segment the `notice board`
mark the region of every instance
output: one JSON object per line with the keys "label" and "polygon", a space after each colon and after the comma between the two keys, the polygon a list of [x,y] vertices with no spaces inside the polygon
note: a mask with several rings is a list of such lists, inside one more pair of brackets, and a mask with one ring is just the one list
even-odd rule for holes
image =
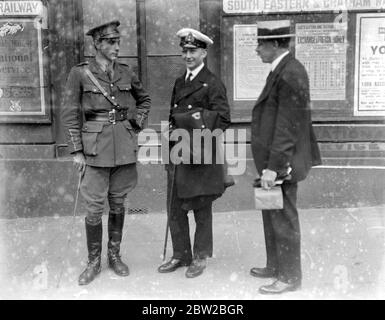
{"label": "notice board", "polygon": [[359,116],[385,116],[385,14],[369,14],[357,14],[356,32],[355,73],[355,84],[354,115]]}
{"label": "notice board", "polygon": [[5,1],[0,3],[0,122],[12,122],[24,123],[33,122],[50,122],[50,109],[47,104],[48,96],[48,73],[44,65],[47,61],[46,55],[43,51],[43,40],[44,34],[43,27],[46,22],[45,9],[41,1]]}

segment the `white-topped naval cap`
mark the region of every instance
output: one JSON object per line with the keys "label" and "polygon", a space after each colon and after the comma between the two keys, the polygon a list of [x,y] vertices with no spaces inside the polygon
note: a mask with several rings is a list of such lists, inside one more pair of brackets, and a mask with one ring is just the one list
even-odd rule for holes
{"label": "white-topped naval cap", "polygon": [[181,38],[180,46],[186,48],[207,48],[208,45],[212,45],[213,41],[207,36],[199,31],[191,28],[181,28],[176,34],[177,36]]}

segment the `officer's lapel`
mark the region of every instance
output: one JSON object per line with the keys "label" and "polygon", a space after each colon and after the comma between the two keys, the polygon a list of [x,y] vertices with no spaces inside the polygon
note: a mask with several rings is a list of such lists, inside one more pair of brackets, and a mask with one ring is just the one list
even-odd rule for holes
{"label": "officer's lapel", "polygon": [[291,53],[289,53],[289,54],[285,56],[275,69],[272,74],[268,78],[264,88],[258,99],[256,103],[256,105],[258,104],[266,98],[270,92],[277,78],[280,74],[282,70],[287,63],[288,61],[292,59]]}
{"label": "officer's lapel", "polygon": [[103,71],[96,61],[95,59],[92,59],[89,64],[89,68],[91,72],[92,72],[97,79],[106,82],[110,82],[106,73],[107,72],[103,72]]}
{"label": "officer's lapel", "polygon": [[179,101],[180,99],[181,94],[183,93],[183,89],[185,85],[185,81],[186,71],[181,77],[177,78],[176,82],[175,83],[175,93],[174,102]]}
{"label": "officer's lapel", "polygon": [[208,76],[209,73],[207,68],[203,66],[203,68],[192,81],[189,85],[185,85],[184,81],[186,73],[185,73],[183,77],[179,78],[177,83],[176,92],[175,103],[178,103],[180,100],[189,96],[195,92],[206,86],[207,86],[206,80]]}
{"label": "officer's lapel", "polygon": [[114,62],[114,71],[113,78],[111,82],[114,83],[118,81],[122,78],[123,68],[118,64],[120,63]]}

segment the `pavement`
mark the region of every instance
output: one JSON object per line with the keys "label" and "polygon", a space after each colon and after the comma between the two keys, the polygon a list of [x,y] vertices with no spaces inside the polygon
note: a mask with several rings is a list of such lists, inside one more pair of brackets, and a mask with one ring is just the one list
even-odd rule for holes
{"label": "pavement", "polygon": [[[102,255],[102,273],[88,286],[77,286],[78,275],[84,270],[87,257],[84,227],[84,215],[78,216],[0,219],[0,300],[50,299],[81,300],[87,299],[164,300],[268,300],[272,299],[285,300],[303,299],[308,300],[385,299],[385,207],[364,207],[360,208],[346,208],[299,210],[302,236],[302,259],[303,281],[301,290],[276,296],[266,296],[258,293],[258,287],[272,281],[268,279],[258,279],[250,276],[249,271],[252,266],[265,266],[265,249],[261,215],[260,211],[214,212],[214,254],[202,276],[189,280],[184,275],[185,267],[169,274],[159,274],[156,269],[162,262],[163,245],[166,219],[165,213],[132,214],[126,216],[121,253],[124,261],[130,266],[130,276],[122,278],[117,276],[106,266],[106,232],[107,216],[103,216],[104,240]],[[166,257],[172,254],[170,238]],[[190,214],[191,233],[194,231],[194,223]]]}

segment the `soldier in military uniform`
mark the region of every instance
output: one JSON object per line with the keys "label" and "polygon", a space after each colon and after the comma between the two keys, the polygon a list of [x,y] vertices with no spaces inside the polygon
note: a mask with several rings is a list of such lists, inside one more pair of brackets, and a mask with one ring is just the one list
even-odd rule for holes
{"label": "soldier in military uniform", "polygon": [[[130,273],[128,267],[120,258],[120,247],[124,222],[124,200],[128,193],[137,185],[137,133],[142,129],[149,112],[151,102],[150,98],[130,66],[117,61],[120,43],[119,21],[113,21],[90,29],[85,35],[92,36],[96,54],[94,59],[80,64],[71,69],[67,81],[62,116],[69,148],[74,160],[74,166],[84,174],[81,184],[80,191],[86,202],[87,213],[85,223],[88,252],[88,263],[86,268],[79,278],[79,285],[85,285],[91,282],[101,270],[102,226],[102,217],[107,197],[109,206],[108,229],[108,264],[118,276],[126,276]],[[136,106],[129,103],[131,95],[136,100]]]}
{"label": "soldier in military uniform", "polygon": [[[169,224],[173,247],[173,255],[171,260],[161,265],[157,270],[161,273],[171,272],[182,266],[189,266],[185,274],[187,278],[196,277],[203,273],[207,263],[207,258],[212,256],[213,248],[212,215],[212,202],[223,194],[225,189],[225,177],[223,165],[223,157],[220,162],[215,159],[217,144],[213,137],[210,144],[205,142],[202,146],[202,156],[211,153],[213,162],[206,164],[202,160],[200,164],[189,160],[176,165],[172,164],[175,160],[171,155],[168,170],[168,180]],[[207,54],[207,46],[213,43],[211,39],[197,30],[185,28],[178,31],[177,36],[181,37],[182,57],[186,64],[187,70],[181,77],[177,78],[172,94],[170,116],[170,131],[178,129],[184,129],[192,139],[192,130],[211,130],[220,129],[224,131],[230,124],[229,106],[224,85],[204,64],[204,59]],[[188,214],[189,210],[193,210],[196,224],[193,251],[190,243]]]}

